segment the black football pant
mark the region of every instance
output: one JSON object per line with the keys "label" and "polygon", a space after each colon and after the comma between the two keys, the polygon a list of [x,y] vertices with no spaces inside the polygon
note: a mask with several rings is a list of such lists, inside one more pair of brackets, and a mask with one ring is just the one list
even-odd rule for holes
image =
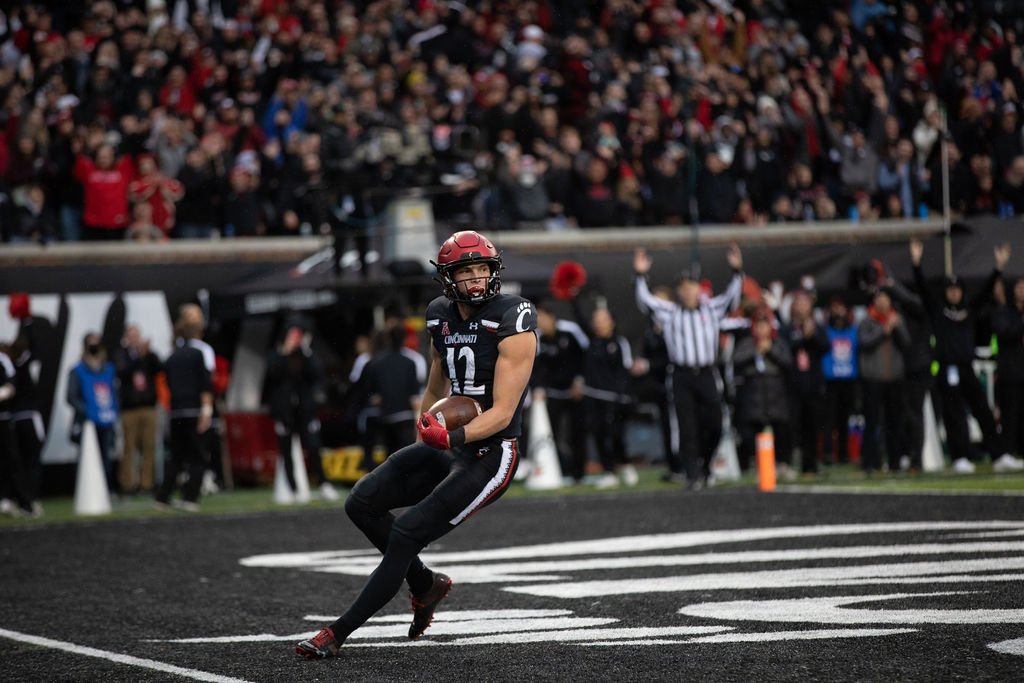
{"label": "black football pant", "polygon": [[905,432],[904,433],[905,445],[904,449],[911,461],[911,467],[920,470],[922,466],[922,458],[925,430],[925,422],[924,403],[925,397],[931,386],[932,380],[930,373],[915,373],[908,376],[905,382],[906,392]]}
{"label": "black football pant", "polygon": [[624,438],[625,422],[625,407],[622,403],[604,400],[588,396],[584,400],[587,426],[594,439],[595,447],[604,473],[614,473],[617,466],[628,462],[626,455]]}
{"label": "black football pant", "polygon": [[994,460],[1006,452],[1002,437],[998,431],[983,387],[970,364],[957,365],[958,382],[954,385],[949,384],[949,372],[945,364],[940,368],[937,387],[942,401],[942,414],[946,430],[949,455],[954,460],[961,458],[971,459],[971,452],[967,416],[968,409],[977,421],[982,433],[984,447]]}
{"label": "black football pant", "polygon": [[546,406],[560,460],[562,471],[577,481],[583,478],[587,454],[586,429],[583,402],[564,398],[553,398],[549,396],[546,399]]}
{"label": "black football pant", "polygon": [[321,456],[320,423],[318,419],[306,419],[296,418],[291,424],[279,421],[275,421],[275,432],[278,436],[279,450],[282,456],[286,475],[291,491],[296,492],[296,486],[292,453],[292,434],[297,432],[301,445],[308,457],[314,481],[322,483],[326,481],[322,467]]}
{"label": "black football pant", "polygon": [[[382,464],[359,480],[346,501],[345,509],[351,519],[383,555],[381,561],[350,608],[331,627],[340,642],[395,597],[405,579],[414,594],[421,594],[431,587],[433,574],[418,557],[419,552],[430,543],[445,535],[482,507],[494,502],[505,492],[513,480],[519,458],[517,440],[489,439],[449,451],[440,451],[420,442],[405,447],[393,454]],[[398,508],[406,508],[397,516],[391,511]]]}
{"label": "black football pant", "polygon": [[679,454],[688,481],[693,482],[709,474],[711,461],[721,438],[723,417],[722,412],[722,402],[717,385],[714,370],[709,367],[699,368],[675,367],[672,372],[672,386],[677,428],[676,440]]}
{"label": "black football pant", "polygon": [[32,511],[32,499],[28,492],[28,488],[22,456],[18,449],[12,421],[3,417],[0,421],[0,498],[13,500],[24,511]]}
{"label": "black football pant", "polygon": [[42,469],[40,459],[45,436],[42,419],[38,412],[34,412],[31,416],[12,420],[14,434],[17,450],[20,455],[25,479],[26,495],[32,500],[37,500],[39,496]]}
{"label": "black football pant", "polygon": [[856,409],[857,381],[853,379],[846,380],[826,380],[825,433],[824,449],[832,456],[833,462],[844,463],[848,462],[849,422]]}
{"label": "black football pant", "polygon": [[888,382],[877,382],[865,380],[863,384],[863,406],[865,425],[862,449],[862,467],[866,473],[881,469],[881,446],[885,444],[889,471],[894,472],[898,471],[900,458],[904,451],[905,387],[903,380]]}
{"label": "black football pant", "polygon": [[1024,408],[1024,380],[1016,379],[998,379],[996,385],[996,399],[1000,408],[1002,435],[1008,450],[1019,455],[1024,453]]}
{"label": "black football pant", "polygon": [[198,418],[192,417],[170,419],[170,458],[166,461],[162,481],[155,497],[158,502],[167,504],[176,485],[178,474],[183,470],[187,470],[188,478],[182,489],[183,499],[187,502],[197,502],[207,460],[203,436],[197,432]]}

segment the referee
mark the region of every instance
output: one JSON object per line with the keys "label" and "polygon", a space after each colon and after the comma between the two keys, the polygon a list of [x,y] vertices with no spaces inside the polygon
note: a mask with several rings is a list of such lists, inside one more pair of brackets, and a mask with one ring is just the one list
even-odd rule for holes
{"label": "referee", "polygon": [[685,271],[680,274],[676,290],[680,303],[665,300],[652,295],[647,278],[653,261],[643,248],[634,251],[635,291],[637,304],[641,311],[652,317],[662,331],[671,365],[667,378],[666,393],[674,402],[675,416],[672,432],[672,449],[679,457],[670,459],[669,481],[685,482],[688,490],[699,489],[703,483],[697,467],[701,460],[703,482],[707,482],[712,457],[721,437],[722,425],[721,397],[715,368],[719,343],[720,321],[739,303],[742,289],[742,253],[735,243],[728,250],[727,259],[734,272],[724,293],[712,298],[703,297],[695,273]]}

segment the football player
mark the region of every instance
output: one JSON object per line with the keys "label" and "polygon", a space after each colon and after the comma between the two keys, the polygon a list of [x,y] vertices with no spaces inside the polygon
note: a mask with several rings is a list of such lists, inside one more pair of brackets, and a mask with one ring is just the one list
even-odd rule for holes
{"label": "football player", "polygon": [[[426,325],[432,340],[431,363],[422,403],[424,409],[449,394],[469,396],[479,402],[484,411],[465,425],[449,432],[432,416],[424,412],[417,422],[420,440],[399,450],[357,483],[346,502],[346,513],[384,556],[349,609],[331,625],[296,646],[297,653],[311,659],[337,656],[345,638],[386,604],[400,589],[404,579],[409,585],[414,619],[407,636],[417,639],[430,624],[437,606],[452,588],[451,578],[427,568],[417,556],[421,550],[465,521],[479,509],[497,500],[512,482],[519,459],[517,440],[521,428],[523,404],[536,352],[536,309],[527,299],[500,293],[501,255],[487,238],[474,231],[458,231],[442,244],[435,265],[443,293],[426,307]],[[390,511],[406,507],[398,516]]]}

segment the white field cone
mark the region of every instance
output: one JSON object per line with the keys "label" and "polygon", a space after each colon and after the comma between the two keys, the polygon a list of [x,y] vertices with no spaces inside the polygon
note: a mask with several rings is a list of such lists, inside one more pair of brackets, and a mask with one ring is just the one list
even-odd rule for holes
{"label": "white field cone", "polygon": [[295,496],[289,485],[284,464],[283,456],[279,455],[276,462],[273,496],[274,503],[280,505],[290,505],[295,503]]}
{"label": "white field cone", "polygon": [[719,480],[738,480],[741,475],[733,432],[731,426],[728,410],[723,410],[723,418],[722,435],[711,464],[710,472]]}
{"label": "white field cone", "polygon": [[77,471],[74,505],[75,515],[100,515],[109,514],[112,509],[111,502],[100,451],[98,437],[94,424],[90,421],[86,421],[83,427],[80,456]]}
{"label": "white field cone", "polygon": [[[298,435],[293,435],[292,440],[292,447],[293,469],[296,486],[295,501],[300,504],[310,503],[311,495],[307,471],[303,454],[301,443]],[[313,454],[311,452],[310,457],[319,457],[319,453]]]}
{"label": "white field cone", "polygon": [[560,488],[562,484],[562,476],[559,460],[543,391],[538,390],[534,392],[530,413],[530,433],[528,447],[531,469],[525,485],[532,490],[542,490]]}
{"label": "white field cone", "polygon": [[939,437],[935,416],[931,399],[930,392],[926,392],[923,407],[924,431],[924,441],[922,451],[922,470],[927,472],[942,471],[945,466],[941,443]]}

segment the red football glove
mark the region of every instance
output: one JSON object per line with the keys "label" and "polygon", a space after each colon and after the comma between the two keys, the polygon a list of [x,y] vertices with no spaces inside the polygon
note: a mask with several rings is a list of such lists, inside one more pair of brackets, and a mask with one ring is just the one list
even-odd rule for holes
{"label": "red football glove", "polygon": [[417,424],[418,431],[423,442],[432,447],[439,449],[446,450],[463,445],[465,441],[465,431],[464,427],[449,432],[434,416],[424,412]]}

